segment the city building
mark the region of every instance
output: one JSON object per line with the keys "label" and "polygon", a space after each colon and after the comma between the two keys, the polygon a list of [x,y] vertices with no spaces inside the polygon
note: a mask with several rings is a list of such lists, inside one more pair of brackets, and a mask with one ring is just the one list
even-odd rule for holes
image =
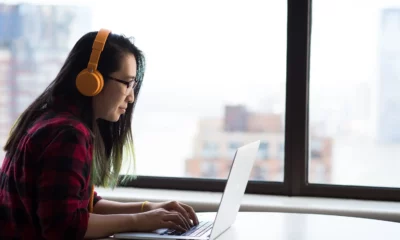
{"label": "city building", "polygon": [[378,113],[377,124],[378,128],[377,130],[378,140],[382,143],[400,143],[400,96],[399,92],[400,86],[400,76],[399,72],[400,60],[400,47],[399,43],[400,39],[400,9],[394,8],[382,9],[378,50],[379,54],[378,60],[379,68],[379,72],[377,84],[378,86],[378,96],[377,113]]}
{"label": "city building", "polygon": [[[185,161],[186,172],[186,176],[191,177],[220,178],[226,178],[229,172],[234,154],[237,148],[247,143],[260,139],[261,143],[251,177],[254,180],[283,181],[284,157],[284,125],[283,116],[279,114],[259,113],[249,112],[245,106],[226,106],[223,119],[204,119],[199,122],[197,134],[194,140],[193,156]],[[332,140],[329,138],[315,134],[311,131],[309,171],[309,182],[328,183],[330,179]]]}
{"label": "city building", "polygon": [[[0,122],[1,126],[0,135],[0,145],[3,147],[8,136],[10,128],[17,118],[22,112],[48,85],[56,76],[73,44],[79,37],[91,28],[91,20],[90,9],[82,7],[55,5],[13,4],[0,4],[0,114]],[[0,151],[0,164],[4,157],[4,152]]]}
{"label": "city building", "polygon": [[[11,59],[11,55],[9,50],[4,45],[0,47],[0,142],[3,146],[6,141],[9,132],[11,119],[10,117],[9,110],[7,106],[10,106],[10,88],[6,82],[9,72],[9,63]],[[2,150],[0,150],[0,165],[3,158]]]}

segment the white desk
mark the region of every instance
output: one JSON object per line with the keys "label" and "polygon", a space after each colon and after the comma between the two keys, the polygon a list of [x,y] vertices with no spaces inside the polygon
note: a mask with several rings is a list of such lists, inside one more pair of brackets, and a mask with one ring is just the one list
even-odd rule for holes
{"label": "white desk", "polygon": [[[359,239],[366,240],[376,240],[380,239],[391,240],[396,240],[400,239],[400,223],[358,218],[333,216],[329,215],[302,214],[284,213],[254,212],[240,212],[233,226],[219,237],[217,240],[237,240],[260,239],[283,240],[340,240],[344,239],[355,240]],[[213,219],[214,213],[198,213],[198,217],[202,216]],[[116,238],[107,238],[111,240]]]}

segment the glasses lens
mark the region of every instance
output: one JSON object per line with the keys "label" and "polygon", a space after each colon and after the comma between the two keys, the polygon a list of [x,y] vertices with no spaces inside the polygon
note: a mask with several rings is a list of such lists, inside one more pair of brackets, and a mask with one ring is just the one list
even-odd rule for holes
{"label": "glasses lens", "polygon": [[134,81],[131,82],[130,81],[128,86],[127,84],[126,93],[127,94],[131,93],[130,92],[130,90],[131,92],[134,86]]}

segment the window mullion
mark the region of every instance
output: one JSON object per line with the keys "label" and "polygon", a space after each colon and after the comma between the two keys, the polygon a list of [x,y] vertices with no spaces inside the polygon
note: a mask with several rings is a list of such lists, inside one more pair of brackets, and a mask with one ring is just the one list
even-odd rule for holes
{"label": "window mullion", "polygon": [[309,50],[309,46],[311,18],[311,0],[288,0],[287,44],[287,79],[286,102],[285,145],[285,182],[286,190],[288,195],[300,195],[307,182],[308,172],[307,168],[308,158],[308,102]]}

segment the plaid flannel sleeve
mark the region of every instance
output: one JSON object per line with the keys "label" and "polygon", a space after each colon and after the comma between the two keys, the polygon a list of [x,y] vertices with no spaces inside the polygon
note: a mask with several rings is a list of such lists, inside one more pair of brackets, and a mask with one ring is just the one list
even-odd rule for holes
{"label": "plaid flannel sleeve", "polygon": [[84,192],[87,192],[90,169],[91,156],[89,153],[89,142],[88,137],[78,130],[72,127],[69,127],[58,132],[55,137],[53,133],[51,143],[45,148],[40,162],[41,166],[41,172],[37,186],[38,200],[38,204],[37,213],[42,231],[42,236],[46,239],[83,239],[87,229],[89,215],[87,207],[88,203]]}

